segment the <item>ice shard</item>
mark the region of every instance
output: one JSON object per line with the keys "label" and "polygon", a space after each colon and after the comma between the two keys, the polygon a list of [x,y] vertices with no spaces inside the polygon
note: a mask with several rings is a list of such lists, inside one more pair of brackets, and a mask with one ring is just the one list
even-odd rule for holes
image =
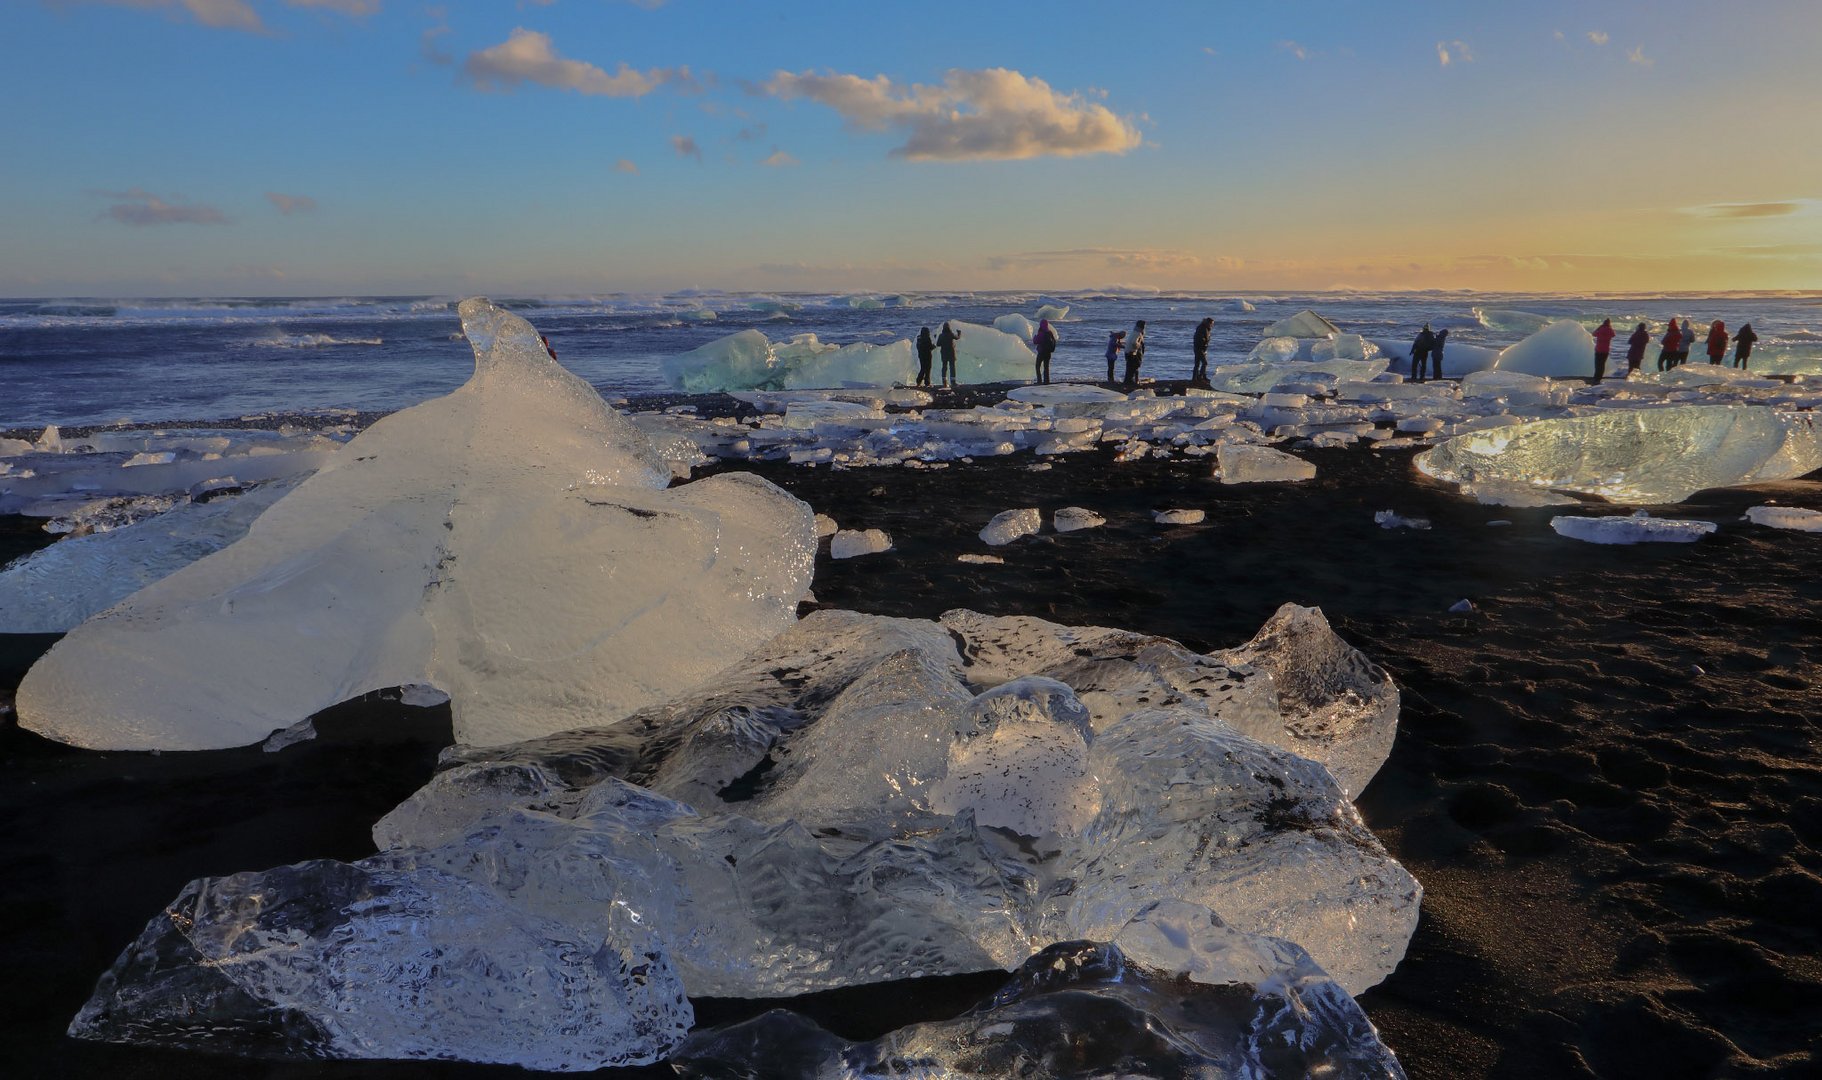
{"label": "ice shard", "polygon": [[1688,405],[1646,409],[1616,409],[1476,432],[1451,438],[1417,458],[1416,467],[1431,477],[1470,487],[1494,481],[1599,496],[1625,504],[1668,504],[1680,502],[1705,489],[1798,478],[1822,467],[1822,434],[1812,413],[1753,406]]}
{"label": "ice shard", "polygon": [[913,1062],[918,1075],[1051,1078],[1095,1076],[1254,1077],[1265,1080],[1329,1077],[1338,1080],[1402,1080],[1404,1072],[1358,1005],[1296,946],[1276,939],[1238,933],[1200,906],[1166,902],[1148,907],[1107,944],[1084,941],[1060,943],[1033,955],[993,997],[955,1019],[909,1025],[871,1042],[850,1044],[796,1014],[777,1009],[741,1024],[693,1033],[670,1060],[682,1076],[710,1080],[773,1076],[823,1079],[900,1074]]}
{"label": "ice shard", "polygon": [[705,678],[789,624],[810,579],[815,547],[809,508],[761,479],[731,473],[664,491],[672,472],[646,439],[581,380],[552,361],[529,323],[477,298],[459,308],[477,359],[474,377],[452,394],[388,416],[336,451],[323,468],[255,520],[245,538],[143,589],[74,629],[29,672],[17,695],[22,725],[77,746],[131,749],[203,749],[253,743],[338,702],[378,688],[423,683],[452,694],[457,737],[470,743],[500,743],[616,718]]}
{"label": "ice shard", "polygon": [[1263,338],[1284,337],[1302,339],[1327,339],[1342,332],[1335,324],[1310,309],[1304,309],[1288,317],[1271,324],[1260,333]]}
{"label": "ice shard", "polygon": [[[673,1038],[672,975],[690,996],[774,997],[873,982],[1019,966],[1036,950],[1078,939],[1137,942],[1129,925],[1162,900],[1202,905],[1220,917],[1177,918],[1142,946],[1191,973],[1238,954],[1236,933],[1294,940],[1347,992],[1373,985],[1396,965],[1415,926],[1421,889],[1368,832],[1329,768],[1284,746],[1328,757],[1364,783],[1373,750],[1355,728],[1391,723],[1397,694],[1379,671],[1354,660],[1312,612],[1289,607],[1231,660],[1197,655],[1166,639],[956,611],[939,623],[818,610],[706,683],[610,726],[446,753],[442,772],[374,827],[379,854],[351,865],[320,863],[197,883],[120,959],[78,1021],[76,1034],[101,1039],[192,1041],[195,1027],[179,1024],[189,986],[232,984],[210,1008],[209,1029],[239,1039],[279,1018],[298,1031],[335,1031],[353,1013],[384,1030],[331,1044],[335,1054],[470,1056],[476,1031],[498,1031],[506,1008],[518,1030],[487,1058],[571,1069],[609,1061],[579,1008],[618,988],[624,999],[598,1011],[609,1030]],[[429,999],[417,976],[444,937],[468,944]],[[409,911],[424,920],[411,934],[386,920]]]}

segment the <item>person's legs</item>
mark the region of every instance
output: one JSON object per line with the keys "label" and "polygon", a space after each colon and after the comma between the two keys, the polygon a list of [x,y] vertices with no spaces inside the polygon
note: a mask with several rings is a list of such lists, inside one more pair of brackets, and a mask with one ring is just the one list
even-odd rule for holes
{"label": "person's legs", "polygon": [[1609,354],[1605,352],[1597,352],[1595,355],[1595,365],[1594,382],[1599,383],[1604,377]]}

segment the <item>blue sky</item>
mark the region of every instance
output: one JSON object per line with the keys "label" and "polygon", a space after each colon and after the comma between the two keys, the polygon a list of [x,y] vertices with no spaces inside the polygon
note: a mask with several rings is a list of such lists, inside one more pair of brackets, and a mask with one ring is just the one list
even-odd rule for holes
{"label": "blue sky", "polygon": [[1814,140],[1822,4],[1761,0],[1752,4],[1439,2],[915,4],[589,0],[408,3],[392,0],[14,0],[0,10],[0,32],[17,46],[0,74],[10,166],[0,172],[0,294],[591,292],[689,287],[778,289],[1463,287],[1548,290],[1822,288],[1822,151]]}

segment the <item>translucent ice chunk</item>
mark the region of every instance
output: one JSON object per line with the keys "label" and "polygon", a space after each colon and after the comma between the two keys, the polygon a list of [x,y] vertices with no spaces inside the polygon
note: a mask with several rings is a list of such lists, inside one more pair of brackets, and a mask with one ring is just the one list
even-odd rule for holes
{"label": "translucent ice chunk", "polygon": [[1595,343],[1589,331],[1573,320],[1559,320],[1544,327],[1500,353],[1497,370],[1553,377],[1592,377]]}
{"label": "translucent ice chunk", "polygon": [[1023,315],[1015,313],[997,317],[993,321],[994,328],[1006,333],[1014,335],[1027,342],[1031,341],[1036,328],[1034,323]]}
{"label": "translucent ice chunk", "polygon": [[1026,380],[1033,375],[1035,357],[1030,348],[1016,336],[991,327],[954,320],[949,324],[963,335],[957,343],[957,379],[964,383],[1000,382]]}
{"label": "translucent ice chunk", "polygon": [[1089,712],[1066,685],[1035,675],[1008,682],[976,697],[969,707],[975,715],[965,736],[950,744],[946,775],[931,788],[931,808],[942,815],[971,811],[979,825],[1006,828],[1028,836],[1076,835],[1092,820],[1100,805],[1099,785],[1087,772],[1088,744],[1093,738]]}
{"label": "translucent ice chunk", "polygon": [[91,747],[196,749],[249,744],[339,701],[385,687],[427,682],[451,693],[457,738],[494,743],[613,719],[712,674],[790,622],[809,581],[815,547],[809,508],[756,477],[728,473],[665,491],[671,473],[646,440],[584,383],[550,360],[531,325],[481,299],[459,309],[476,355],[476,373],[461,390],[382,419],[336,452],[328,465],[260,516],[243,539],[157,582],[73,630],[30,670],[17,695],[21,724],[54,738]]}
{"label": "translucent ice chunk", "polygon": [[1036,508],[1023,508],[1005,511],[995,516],[979,533],[980,538],[989,545],[998,546],[1010,543],[1024,536],[1034,535],[1040,531],[1042,523],[1040,511]]}
{"label": "translucent ice chunk", "polygon": [[881,553],[891,550],[893,543],[889,534],[879,529],[861,530],[840,530],[833,533],[830,549],[831,558],[846,559],[869,554]]}
{"label": "translucent ice chunk", "polygon": [[1690,543],[1715,532],[1717,527],[1715,522],[1651,518],[1641,511],[1631,517],[1613,517],[1559,516],[1551,519],[1551,528],[1562,536],[1598,544],[1631,544],[1653,542]]}
{"label": "translucent ice chunk", "polygon": [[1205,520],[1207,511],[1197,508],[1179,508],[1162,510],[1153,512],[1154,523],[1168,525],[1190,525],[1199,524]]}
{"label": "translucent ice chunk", "polygon": [[1058,509],[1053,515],[1053,527],[1059,534],[1098,527],[1105,524],[1106,519],[1098,513],[1085,508],[1072,506]]}
{"label": "translucent ice chunk", "polygon": [[1326,339],[1341,332],[1339,327],[1312,310],[1304,309],[1286,318],[1270,324],[1260,333],[1264,338],[1280,337],[1311,339]]}
{"label": "translucent ice chunk", "polygon": [[1781,506],[1761,505],[1747,509],[1745,516],[1755,524],[1774,528],[1808,532],[1822,532],[1822,511]]}
{"label": "translucent ice chunk", "polygon": [[1822,434],[1812,414],[1749,406],[1688,405],[1641,409],[1610,409],[1583,416],[1554,419],[1456,436],[1417,458],[1416,467],[1434,478],[1475,487],[1494,480],[1600,496],[1619,502],[1654,504],[1681,502],[1703,489],[1796,478],[1822,467]]}
{"label": "translucent ice chunk", "polygon": [[1220,480],[1224,484],[1280,482],[1294,482],[1312,479],[1316,474],[1316,466],[1295,456],[1267,447],[1233,444],[1223,444],[1216,449]]}

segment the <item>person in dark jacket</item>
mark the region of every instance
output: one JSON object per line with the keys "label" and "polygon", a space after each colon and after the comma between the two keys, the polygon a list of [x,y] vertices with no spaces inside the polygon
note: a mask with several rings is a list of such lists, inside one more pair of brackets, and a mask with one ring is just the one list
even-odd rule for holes
{"label": "person in dark jacket", "polygon": [[1111,386],[1116,380],[1116,364],[1123,350],[1126,333],[1120,330],[1110,332],[1106,348],[1105,356],[1107,367],[1107,381]]}
{"label": "person in dark jacket", "polygon": [[1650,334],[1646,323],[1640,322],[1628,340],[1627,358],[1629,375],[1639,370],[1650,341]]}
{"label": "person in dark jacket", "polygon": [[1123,385],[1128,391],[1138,386],[1139,372],[1142,365],[1145,349],[1145,320],[1138,320],[1127,342],[1125,357],[1126,362]]}
{"label": "person in dark jacket", "polygon": [[1713,320],[1706,341],[1706,351],[1711,365],[1719,365],[1726,352],[1729,336],[1722,320]]}
{"label": "person in dark jacket", "polygon": [[1690,353],[1695,343],[1695,335],[1689,321],[1686,317],[1681,324],[1681,342],[1677,357],[1676,366],[1680,366],[1687,362]]}
{"label": "person in dark jacket", "polygon": [[1413,382],[1422,382],[1430,354],[1435,345],[1436,336],[1427,322],[1416,337],[1411,348],[1411,377]]}
{"label": "person in dark jacket", "polygon": [[1042,319],[1037,330],[1033,336],[1033,344],[1036,350],[1036,383],[1047,384],[1051,383],[1050,370],[1051,358],[1058,344],[1058,337],[1046,318]]}
{"label": "person in dark jacket", "polygon": [[945,322],[941,332],[936,339],[941,356],[941,374],[944,387],[958,386],[956,343],[962,335],[953,329],[949,322]]}
{"label": "person in dark jacket", "polygon": [[936,346],[928,326],[921,328],[914,347],[918,360],[918,368],[915,385],[921,387],[931,386],[931,369]]}
{"label": "person in dark jacket", "polygon": [[1682,342],[1682,333],[1674,317],[1669,323],[1660,343],[1661,347],[1656,369],[1661,372],[1674,368],[1677,354]]}
{"label": "person in dark jacket", "polygon": [[1443,379],[1443,364],[1445,347],[1449,330],[1446,328],[1436,332],[1430,355],[1431,363],[1431,378],[1438,380]]}
{"label": "person in dark jacket", "polygon": [[1748,323],[1743,325],[1734,338],[1736,348],[1733,360],[1733,366],[1745,370],[1754,344],[1758,339],[1758,335],[1752,330],[1752,326]]}
{"label": "person in dark jacket", "polygon": [[1603,380],[1611,348],[1611,344],[1617,333],[1613,327],[1610,319],[1604,319],[1602,324],[1592,333],[1595,343],[1593,383],[1598,383]]}
{"label": "person in dark jacket", "polygon": [[1192,340],[1193,356],[1192,382],[1206,382],[1208,377],[1207,370],[1207,354],[1212,334],[1213,318],[1205,317],[1197,326]]}

